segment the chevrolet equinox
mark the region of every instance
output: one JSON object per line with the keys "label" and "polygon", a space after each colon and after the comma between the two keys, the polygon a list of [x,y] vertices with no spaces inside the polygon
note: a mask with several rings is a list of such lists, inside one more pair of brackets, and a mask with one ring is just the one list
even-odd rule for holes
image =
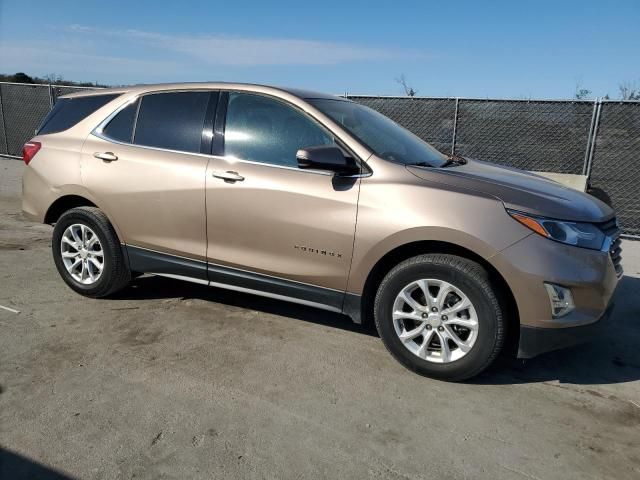
{"label": "chevrolet equinox", "polygon": [[76,292],[89,297],[106,297],[126,286],[137,275],[148,273],[299,303],[345,314],[358,323],[371,319],[388,351],[403,365],[420,374],[448,380],[463,380],[484,371],[503,349],[524,358],[591,338],[612,311],[610,300],[622,273],[619,229],[612,209],[597,199],[531,173],[440,152],[383,115],[348,99],[306,91],[245,84],[204,83],[139,86],[77,93],[61,97],[44,120],[35,137],[24,146],[23,211],[32,220],[54,225],[52,246],[54,262],[63,280]]}

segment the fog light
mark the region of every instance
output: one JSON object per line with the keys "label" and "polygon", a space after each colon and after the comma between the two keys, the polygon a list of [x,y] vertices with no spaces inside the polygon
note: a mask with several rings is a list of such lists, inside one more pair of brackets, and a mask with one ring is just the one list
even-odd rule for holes
{"label": "fog light", "polygon": [[562,287],[561,286],[549,283],[543,283],[549,296],[553,318],[559,318],[571,312],[575,307],[570,289]]}

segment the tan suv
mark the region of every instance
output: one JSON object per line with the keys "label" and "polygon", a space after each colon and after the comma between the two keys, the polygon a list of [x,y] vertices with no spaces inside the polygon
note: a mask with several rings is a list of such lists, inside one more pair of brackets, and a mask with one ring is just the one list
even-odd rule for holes
{"label": "tan suv", "polygon": [[529,173],[465,158],[444,155],[381,114],[342,98],[304,91],[243,84],[203,83],[128,87],[62,96],[44,121],[36,137],[24,146],[23,211],[33,220],[55,225],[52,245],[55,264],[65,282],[79,294],[103,298],[125,287],[134,274],[149,273],[300,303],[347,314],[357,323],[372,318],[387,349],[405,366],[424,375],[451,380],[470,378],[485,369],[505,346],[524,358],[590,337],[611,312],[610,300],[621,273],[619,232],[613,210],[595,198]]}

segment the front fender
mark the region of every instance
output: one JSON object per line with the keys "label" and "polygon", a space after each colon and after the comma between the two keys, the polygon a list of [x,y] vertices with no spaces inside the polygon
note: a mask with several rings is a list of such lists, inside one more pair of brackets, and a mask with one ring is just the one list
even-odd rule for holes
{"label": "front fender", "polygon": [[365,178],[361,184],[356,231],[351,269],[347,289],[348,293],[361,295],[369,274],[377,263],[390,252],[397,248],[411,243],[428,241],[445,242],[468,250],[489,261],[494,255],[530,234],[528,229],[512,219],[506,211],[501,201],[492,196],[466,189],[421,180],[403,169],[394,171],[392,176],[385,172],[386,177],[392,177],[390,181],[381,176]]}

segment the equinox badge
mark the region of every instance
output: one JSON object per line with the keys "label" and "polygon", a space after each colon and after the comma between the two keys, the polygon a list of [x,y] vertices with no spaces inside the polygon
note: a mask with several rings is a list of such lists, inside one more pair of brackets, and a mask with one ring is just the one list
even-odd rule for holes
{"label": "equinox badge", "polygon": [[329,257],[342,258],[342,255],[343,254],[327,250],[318,249],[310,247],[299,245],[294,245],[294,248],[303,252],[310,253],[327,256]]}

